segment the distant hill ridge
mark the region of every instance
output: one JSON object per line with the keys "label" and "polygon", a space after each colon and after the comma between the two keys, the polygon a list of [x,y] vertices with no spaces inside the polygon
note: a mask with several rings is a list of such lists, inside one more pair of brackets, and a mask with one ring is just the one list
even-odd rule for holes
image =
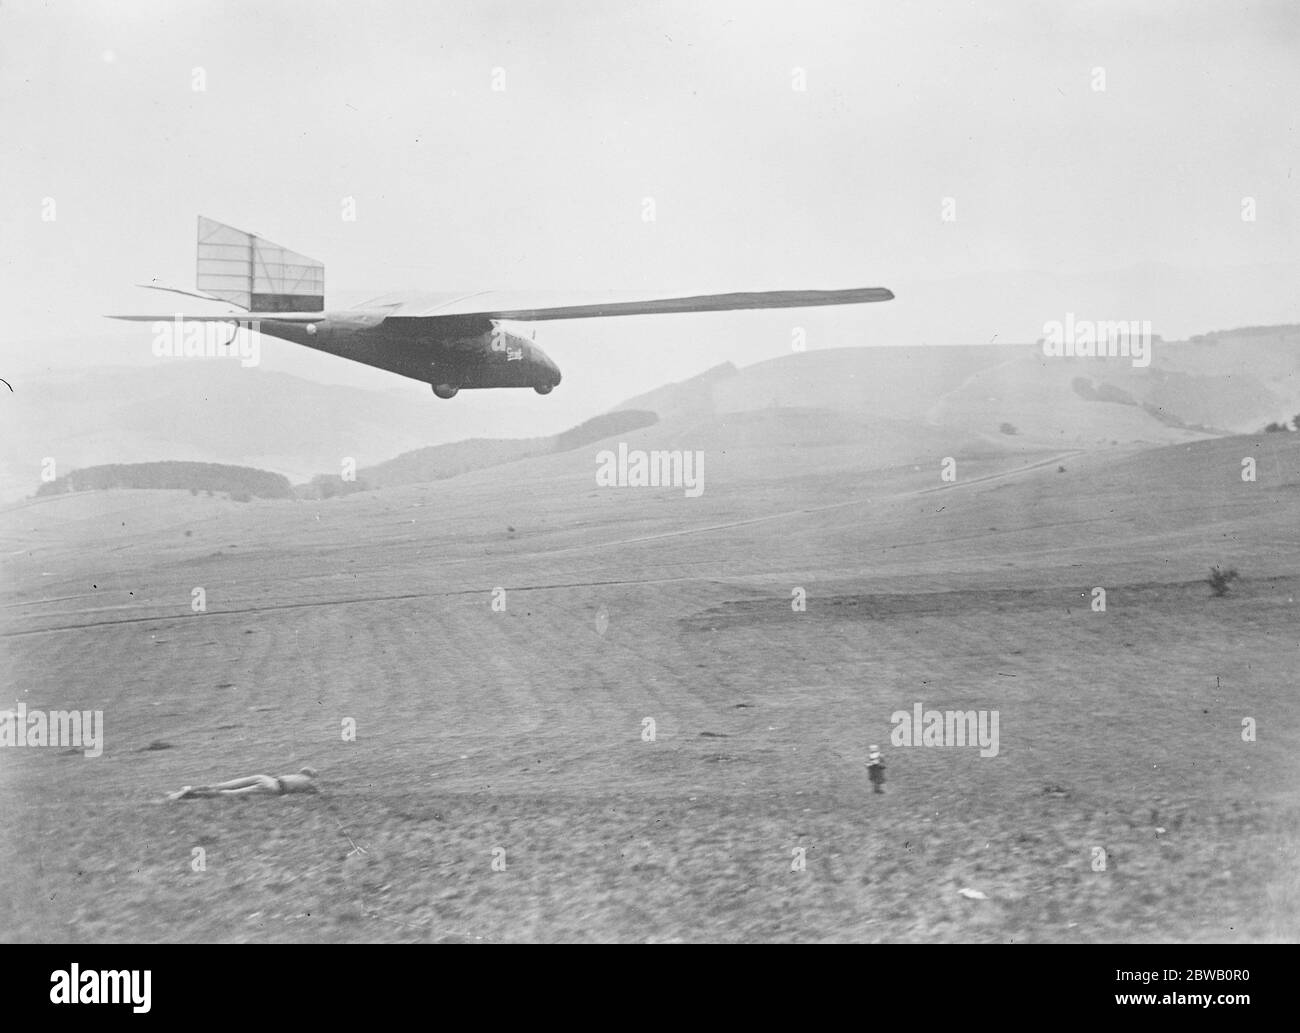
{"label": "distant hill ridge", "polygon": [[[358,483],[370,488],[419,483],[454,477],[464,473],[527,458],[569,451],[617,435],[626,434],[655,424],[660,419],[655,412],[639,409],[621,409],[594,417],[570,429],[548,437],[520,439],[488,439],[478,438],[414,450],[358,472]],[[336,478],[315,478],[313,484]]]}
{"label": "distant hill ridge", "polygon": [[[284,473],[303,498],[439,480],[524,459],[537,460],[616,436],[635,435],[640,448],[681,447],[752,450],[762,443],[802,449],[863,448],[887,456],[961,448],[1089,447],[1120,442],[1167,444],[1211,435],[1252,433],[1300,413],[1300,324],[1221,329],[1184,341],[1154,342],[1150,367],[1136,367],[1127,359],[1049,358],[1034,344],[922,345],[815,348],[743,366],[723,363],[687,379],[653,388],[559,435],[529,437],[538,411],[494,406],[460,407],[431,422],[427,394],[340,387],[214,360],[193,366],[91,368],[17,384],[0,415],[0,503],[30,495],[53,437],[60,441],[60,469],[80,471],[77,485],[163,487],[265,494],[227,480],[166,479],[160,469],[151,474],[93,473],[131,463],[145,471],[157,462]],[[360,469],[355,480],[313,474],[337,470],[342,456],[395,457]],[[70,489],[67,480],[40,488],[43,495]]]}

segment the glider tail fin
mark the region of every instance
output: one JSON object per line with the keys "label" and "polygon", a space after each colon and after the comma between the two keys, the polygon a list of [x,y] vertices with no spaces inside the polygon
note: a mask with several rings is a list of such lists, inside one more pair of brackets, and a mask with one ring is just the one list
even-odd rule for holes
{"label": "glider tail fin", "polygon": [[258,312],[315,312],[324,310],[324,264],[257,236],[201,216],[198,220],[196,285],[199,291],[247,310]]}

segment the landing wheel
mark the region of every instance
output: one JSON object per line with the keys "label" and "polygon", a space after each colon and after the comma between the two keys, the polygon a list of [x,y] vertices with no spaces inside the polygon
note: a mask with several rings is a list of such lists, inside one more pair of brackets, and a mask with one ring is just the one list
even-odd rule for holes
{"label": "landing wheel", "polygon": [[554,385],[546,384],[548,385],[535,385],[534,390],[541,395],[548,395],[553,389]]}
{"label": "landing wheel", "polygon": [[433,384],[432,389],[434,394],[441,399],[450,399],[456,396],[459,390],[459,386],[448,384]]}

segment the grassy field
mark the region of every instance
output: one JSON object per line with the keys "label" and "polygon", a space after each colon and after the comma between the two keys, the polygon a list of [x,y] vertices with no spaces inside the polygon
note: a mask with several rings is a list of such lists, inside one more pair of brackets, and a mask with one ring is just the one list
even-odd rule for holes
{"label": "grassy field", "polygon": [[[591,449],[428,484],[315,502],[231,502],[179,493],[111,492],[47,499],[2,512],[4,707],[102,709],[108,741],[99,759],[53,748],[0,749],[0,937],[10,941],[959,940],[963,941],[1294,940],[1300,932],[1300,678],[1300,434],[1161,447],[960,458],[956,484],[940,483],[937,462],[881,468],[852,448],[783,448],[766,440],[710,451],[706,492],[595,488]],[[891,713],[927,708],[999,711],[1000,750],[891,746]],[[283,774],[309,763],[322,772],[321,796],[162,804],[164,791],[256,772]],[[884,795],[871,794],[865,766],[868,745],[881,745],[889,776]],[[1204,578],[1216,563],[1241,572],[1227,597],[1213,599]],[[1241,457],[1257,458],[1258,482],[1240,481]],[[191,612],[193,588],[205,589],[207,612]],[[1106,612],[1090,609],[1093,588],[1106,588]],[[1254,719],[1258,741],[1242,741],[1242,719]]]}

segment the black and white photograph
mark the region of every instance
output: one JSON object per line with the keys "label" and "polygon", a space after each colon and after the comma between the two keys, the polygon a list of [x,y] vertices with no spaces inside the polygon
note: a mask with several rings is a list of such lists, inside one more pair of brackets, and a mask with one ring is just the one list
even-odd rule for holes
{"label": "black and white photograph", "polygon": [[[1116,1000],[1232,1010],[1230,951],[1300,940],[1300,5],[1284,0],[918,0],[552,0],[124,0],[2,0],[0,16],[0,942],[12,945],[714,944],[1223,945],[1185,955],[1221,968],[1111,966]],[[31,994],[51,1005],[148,1007],[149,984],[69,954]]]}

